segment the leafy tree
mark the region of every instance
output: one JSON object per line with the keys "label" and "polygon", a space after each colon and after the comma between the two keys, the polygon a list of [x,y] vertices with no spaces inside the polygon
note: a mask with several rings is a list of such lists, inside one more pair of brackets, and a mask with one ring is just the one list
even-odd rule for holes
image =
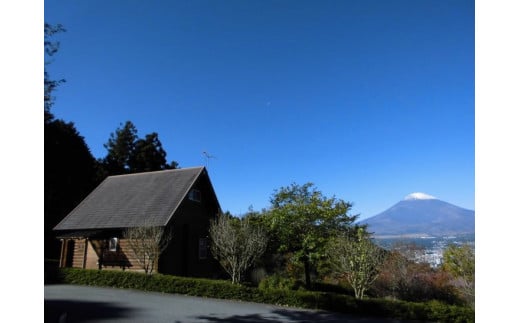
{"label": "leafy tree", "polygon": [[390,292],[390,296],[406,300],[412,300],[421,298],[420,293],[418,289],[425,286],[424,282],[422,278],[426,276],[425,272],[430,272],[430,265],[424,262],[426,252],[425,248],[415,243],[402,240],[397,240],[392,244],[391,248],[386,257],[384,267],[381,273],[381,278],[385,280],[386,287]]}
{"label": "leafy tree", "polygon": [[311,269],[319,260],[324,258],[326,245],[330,238],[342,233],[347,233],[352,227],[353,222],[357,219],[357,215],[347,215],[353,205],[340,199],[326,197],[314,187],[313,182],[302,185],[292,184],[291,186],[283,187],[275,191],[271,198],[271,207],[268,217],[269,226],[271,230],[271,235],[276,237],[279,243],[277,251],[292,253],[296,261],[300,262],[304,265],[305,281],[307,287],[311,287],[311,280],[310,275]]}
{"label": "leafy tree", "polygon": [[212,242],[211,247],[212,254],[220,263],[224,269],[231,277],[233,283],[240,283],[242,279],[242,275],[265,251],[267,244],[267,237],[266,233],[253,225],[247,217],[240,219],[224,215],[220,215],[211,223],[209,231],[210,237]]}
{"label": "leafy tree", "polygon": [[378,296],[390,296],[396,299],[400,298],[403,299],[402,295],[406,294],[409,288],[408,279],[412,275],[409,275],[410,269],[409,269],[412,262],[409,260],[399,252],[394,250],[392,250],[386,255],[382,270],[378,278],[375,282],[376,288],[378,292]]}
{"label": "leafy tree", "polygon": [[44,25],[44,52],[46,57],[44,65],[44,106],[45,122],[50,122],[53,118],[53,114],[49,111],[54,102],[54,98],[51,93],[62,83],[66,81],[64,79],[56,80],[52,80],[49,75],[46,68],[47,65],[50,64],[50,57],[57,53],[60,43],[52,40],[53,36],[57,33],[66,31],[62,24],[53,25],[46,23]]}
{"label": "leafy tree", "polygon": [[156,267],[160,255],[166,248],[169,242],[172,238],[172,234],[170,230],[166,230],[162,227],[152,226],[145,223],[143,226],[129,228],[125,229],[123,236],[128,242],[130,247],[134,253],[138,262],[144,270],[147,275],[152,275]]}
{"label": "leafy tree", "polygon": [[421,253],[421,248],[413,244],[408,244],[400,243],[398,249],[391,250],[387,252],[380,274],[370,289],[377,297],[390,297],[397,299],[408,301],[423,301],[438,300],[452,304],[458,303],[459,299],[455,294],[453,288],[449,283],[449,275],[443,271],[432,267],[428,262],[416,262],[416,256],[417,252]]}
{"label": "leafy tree", "polygon": [[331,261],[338,274],[346,277],[347,280],[354,290],[356,298],[361,299],[364,297],[366,291],[377,278],[384,260],[385,251],[374,244],[364,229],[359,228],[354,236],[341,235],[331,241],[328,251]]}
{"label": "leafy tree", "polygon": [[460,292],[464,298],[470,305],[474,306],[475,290],[475,256],[473,248],[466,244],[458,246],[451,243],[443,252],[443,258],[442,269],[451,274],[454,278],[452,283]]}

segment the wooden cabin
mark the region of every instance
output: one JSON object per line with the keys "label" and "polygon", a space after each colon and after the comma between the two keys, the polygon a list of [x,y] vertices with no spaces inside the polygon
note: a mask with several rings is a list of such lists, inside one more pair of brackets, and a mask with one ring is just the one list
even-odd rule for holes
{"label": "wooden cabin", "polygon": [[69,267],[89,269],[144,271],[136,259],[133,251],[124,235],[125,229],[144,225],[159,227],[172,233],[172,238],[165,250],[159,257],[155,272],[167,274],[197,277],[218,277],[221,272],[219,264],[210,254],[208,233],[210,221],[222,212],[207,171],[205,167],[188,168],[112,176],[108,177],[94,190],[53,229],[61,242],[60,267]]}

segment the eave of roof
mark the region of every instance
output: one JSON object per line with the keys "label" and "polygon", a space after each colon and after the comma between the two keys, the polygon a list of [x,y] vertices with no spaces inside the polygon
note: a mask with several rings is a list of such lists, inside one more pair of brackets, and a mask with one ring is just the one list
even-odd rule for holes
{"label": "eave of roof", "polygon": [[61,239],[74,239],[93,238],[103,234],[104,230],[79,230],[77,231],[64,231],[59,233],[56,237],[56,238]]}

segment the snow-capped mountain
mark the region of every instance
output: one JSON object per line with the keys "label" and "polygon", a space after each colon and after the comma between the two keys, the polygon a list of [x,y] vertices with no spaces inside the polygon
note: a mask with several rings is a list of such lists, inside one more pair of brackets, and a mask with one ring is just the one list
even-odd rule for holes
{"label": "snow-capped mountain", "polygon": [[373,232],[375,236],[407,236],[411,235],[430,236],[434,237],[467,234],[475,234],[475,211],[462,208],[440,200],[430,195],[422,193],[412,193],[387,210],[379,214],[363,220],[358,223],[363,224],[368,224],[368,231]]}
{"label": "snow-capped mountain", "polygon": [[432,199],[436,199],[435,197],[424,193],[416,192],[418,193],[412,193],[405,197],[404,200],[423,200]]}

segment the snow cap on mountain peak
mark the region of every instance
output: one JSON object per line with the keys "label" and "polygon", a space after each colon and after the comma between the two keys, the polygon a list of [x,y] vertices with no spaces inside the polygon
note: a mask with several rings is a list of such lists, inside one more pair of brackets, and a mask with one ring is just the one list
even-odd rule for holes
{"label": "snow cap on mountain peak", "polygon": [[406,196],[404,200],[424,200],[437,199],[436,197],[423,193],[417,192],[416,193],[412,193]]}

